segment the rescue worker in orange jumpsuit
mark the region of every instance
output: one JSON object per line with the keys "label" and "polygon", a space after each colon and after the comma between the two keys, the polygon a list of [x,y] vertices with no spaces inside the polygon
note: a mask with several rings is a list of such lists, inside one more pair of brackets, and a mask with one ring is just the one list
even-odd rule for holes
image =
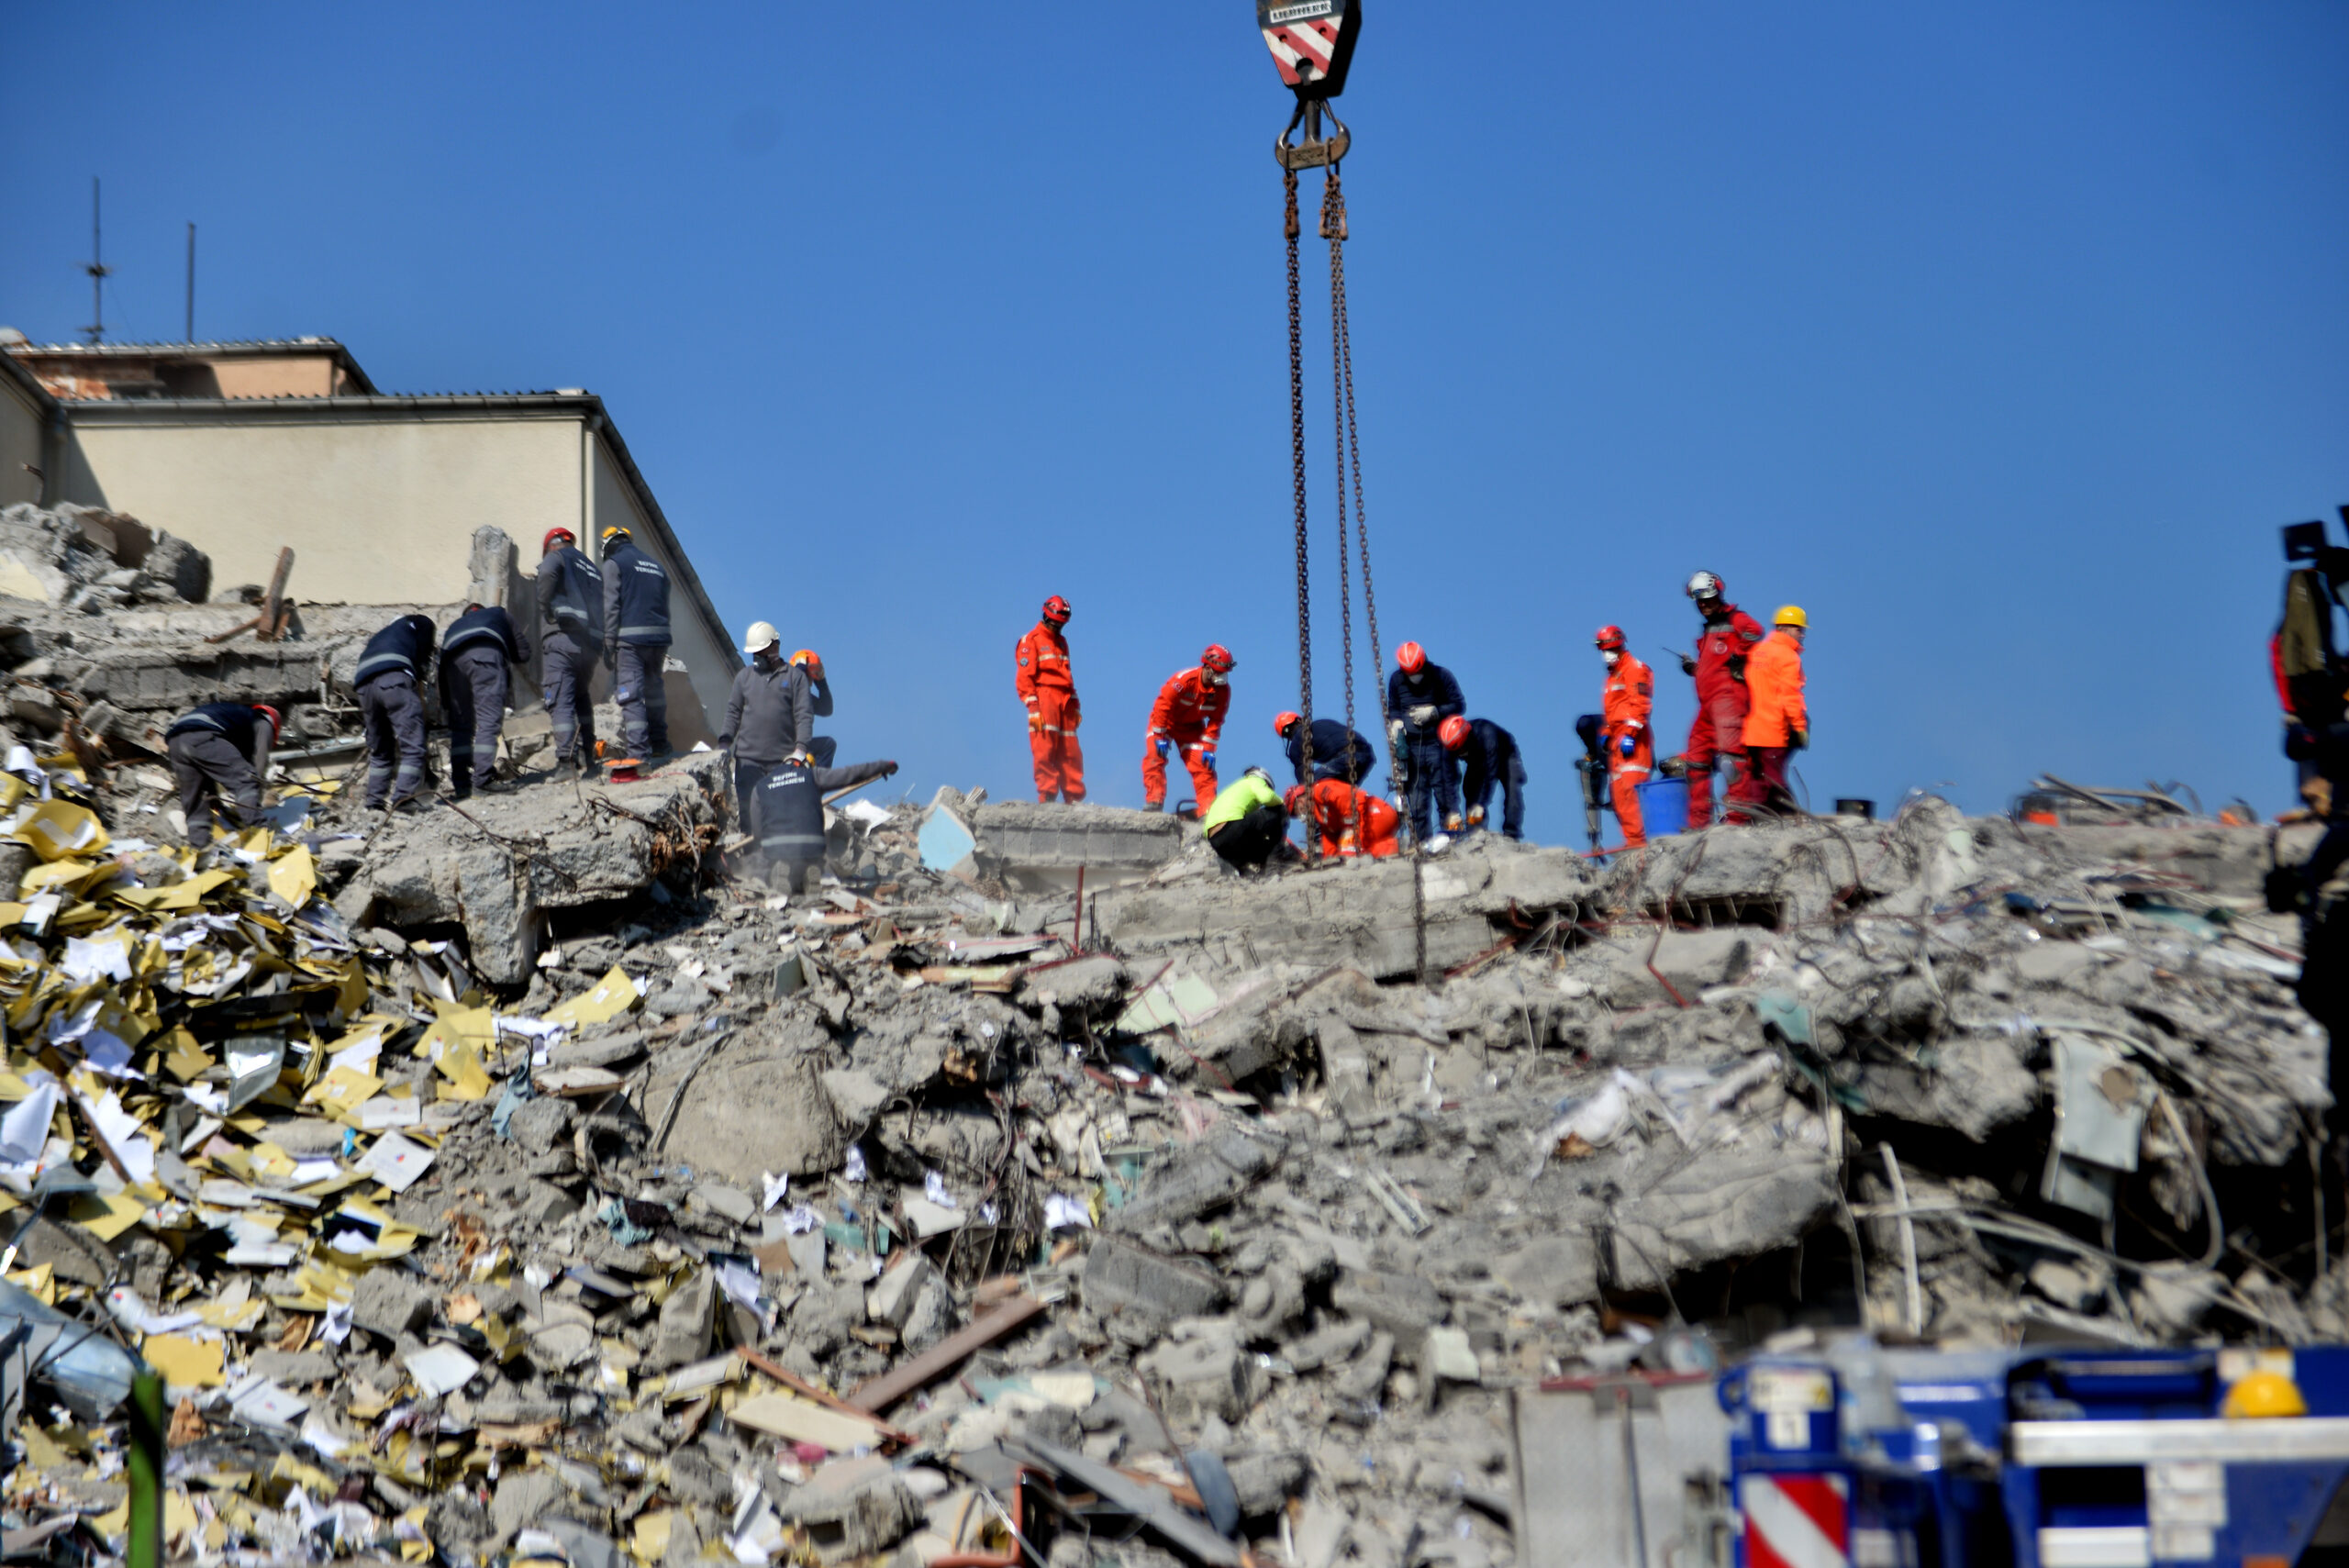
{"label": "rescue worker in orange jumpsuit", "polygon": [[1756,817],[1799,813],[1787,782],[1787,771],[1791,752],[1808,746],[1809,724],[1804,695],[1803,651],[1807,637],[1807,615],[1799,606],[1782,606],[1774,617],[1774,630],[1751,654],[1746,673],[1753,700],[1743,730],[1747,760],[1746,774],[1732,792],[1727,820],[1748,823]]}
{"label": "rescue worker in orange jumpsuit", "polygon": [[1697,707],[1686,750],[1689,828],[1698,830],[1711,822],[1713,772],[1721,762],[1737,760],[1743,749],[1742,724],[1751,702],[1744,680],[1745,658],[1765,635],[1758,622],[1725,600],[1723,582],[1714,573],[1700,571],[1693,575],[1685,588],[1703,617],[1696,658],[1680,655],[1684,673],[1695,677]]}
{"label": "rescue worker in orange jumpsuit", "polygon": [[1043,602],[1039,623],[1020,639],[1016,648],[1016,687],[1027,711],[1038,801],[1049,804],[1059,798],[1074,805],[1085,799],[1082,752],[1077,732],[1082,717],[1063,629],[1071,616],[1071,606],[1056,594]]}
{"label": "rescue worker in orange jumpsuit", "polygon": [[1400,814],[1392,805],[1356,787],[1340,776],[1324,777],[1309,789],[1302,784],[1293,786],[1284,798],[1291,817],[1309,817],[1309,828],[1320,835],[1320,853],[1324,856],[1384,858],[1399,853]]}
{"label": "rescue worker in orange jumpsuit", "polygon": [[1219,793],[1216,767],[1217,744],[1231,697],[1227,677],[1236,662],[1229,651],[1218,643],[1206,647],[1198,665],[1175,673],[1162,685],[1150,717],[1142,767],[1146,810],[1163,810],[1167,793],[1167,762],[1177,750],[1192,778],[1198,810],[1204,812]]}
{"label": "rescue worker in orange jumpsuit", "polygon": [[1603,694],[1603,735],[1609,772],[1611,801],[1629,848],[1641,848],[1645,842],[1643,818],[1637,788],[1652,775],[1654,760],[1651,718],[1653,707],[1653,673],[1651,668],[1628,651],[1626,636],[1618,625],[1601,627],[1594,640],[1609,670]]}

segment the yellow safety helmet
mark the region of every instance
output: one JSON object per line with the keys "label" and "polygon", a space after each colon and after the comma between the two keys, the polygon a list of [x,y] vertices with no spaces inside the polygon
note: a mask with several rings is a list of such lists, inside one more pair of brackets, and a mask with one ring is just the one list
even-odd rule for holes
{"label": "yellow safety helmet", "polygon": [[599,537],[602,547],[607,550],[616,539],[632,539],[629,529],[624,527],[616,526],[605,528]]}
{"label": "yellow safety helmet", "polygon": [[2275,1371],[2261,1370],[2249,1373],[2230,1388],[2222,1406],[2222,1414],[2228,1418],[2251,1418],[2306,1416],[2308,1409],[2303,1395],[2290,1377]]}
{"label": "yellow safety helmet", "polygon": [[1807,629],[1808,622],[1806,612],[1799,606],[1787,605],[1779,607],[1774,617],[1774,626],[1791,626]]}

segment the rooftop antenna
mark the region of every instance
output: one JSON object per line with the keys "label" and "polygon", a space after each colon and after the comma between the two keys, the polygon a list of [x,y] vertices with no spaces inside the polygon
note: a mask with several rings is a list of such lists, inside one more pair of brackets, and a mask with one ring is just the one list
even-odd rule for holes
{"label": "rooftop antenna", "polygon": [[196,226],[192,220],[187,226],[186,290],[184,341],[192,344],[195,341],[194,330],[194,316],[195,290]]}
{"label": "rooftop antenna", "polygon": [[100,180],[93,176],[93,256],[84,269],[93,281],[94,322],[83,329],[94,345],[102,342],[104,331],[102,294],[104,279],[110,274],[111,270],[103,265],[101,256],[101,238]]}

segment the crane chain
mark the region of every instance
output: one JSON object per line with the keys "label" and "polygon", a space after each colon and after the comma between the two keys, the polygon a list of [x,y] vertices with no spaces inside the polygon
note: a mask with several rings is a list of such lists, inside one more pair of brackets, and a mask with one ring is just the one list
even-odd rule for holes
{"label": "crane chain", "polygon": [[[1341,242],[1346,238],[1342,195],[1337,193],[1339,171],[1334,163],[1330,170],[1330,192],[1324,200],[1337,208],[1339,234],[1331,242],[1333,329],[1341,387],[1345,447],[1351,476],[1356,535],[1356,555],[1361,566],[1368,643],[1367,651],[1381,714],[1380,729],[1383,738],[1391,720],[1383,677],[1383,650],[1378,629],[1360,456],[1350,328]],[[1349,674],[1349,726],[1353,721],[1350,664]],[[1341,489],[1341,525],[1342,532],[1344,494]]]}
{"label": "crane chain", "polygon": [[[1295,529],[1300,689],[1299,728],[1303,770],[1308,781],[1312,775],[1312,671],[1311,664],[1307,476],[1303,398],[1299,244],[1301,233],[1296,171],[1284,166],[1284,182]],[[1310,809],[1305,850],[1309,862],[1318,851],[1318,835],[1310,827]]]}
{"label": "crane chain", "polygon": [[[1344,284],[1341,246],[1346,237],[1346,218],[1337,163],[1328,164],[1319,232],[1329,243],[1332,334],[1333,479],[1338,500],[1337,515],[1338,570],[1341,618],[1341,655],[1348,772],[1353,772],[1352,738],[1355,730],[1355,703],[1351,603],[1351,566],[1343,479],[1346,470],[1346,428],[1343,414],[1343,341],[1337,325],[1344,311]],[[1349,828],[1358,850],[1362,843],[1361,800],[1358,785],[1349,796]]]}

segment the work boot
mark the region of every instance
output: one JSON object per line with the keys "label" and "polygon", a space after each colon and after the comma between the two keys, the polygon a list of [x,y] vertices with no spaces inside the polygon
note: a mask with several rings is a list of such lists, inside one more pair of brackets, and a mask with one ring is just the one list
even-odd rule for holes
{"label": "work boot", "polygon": [[1163,812],[1166,806],[1163,798],[1158,799],[1146,799],[1143,809],[1149,812]]}

